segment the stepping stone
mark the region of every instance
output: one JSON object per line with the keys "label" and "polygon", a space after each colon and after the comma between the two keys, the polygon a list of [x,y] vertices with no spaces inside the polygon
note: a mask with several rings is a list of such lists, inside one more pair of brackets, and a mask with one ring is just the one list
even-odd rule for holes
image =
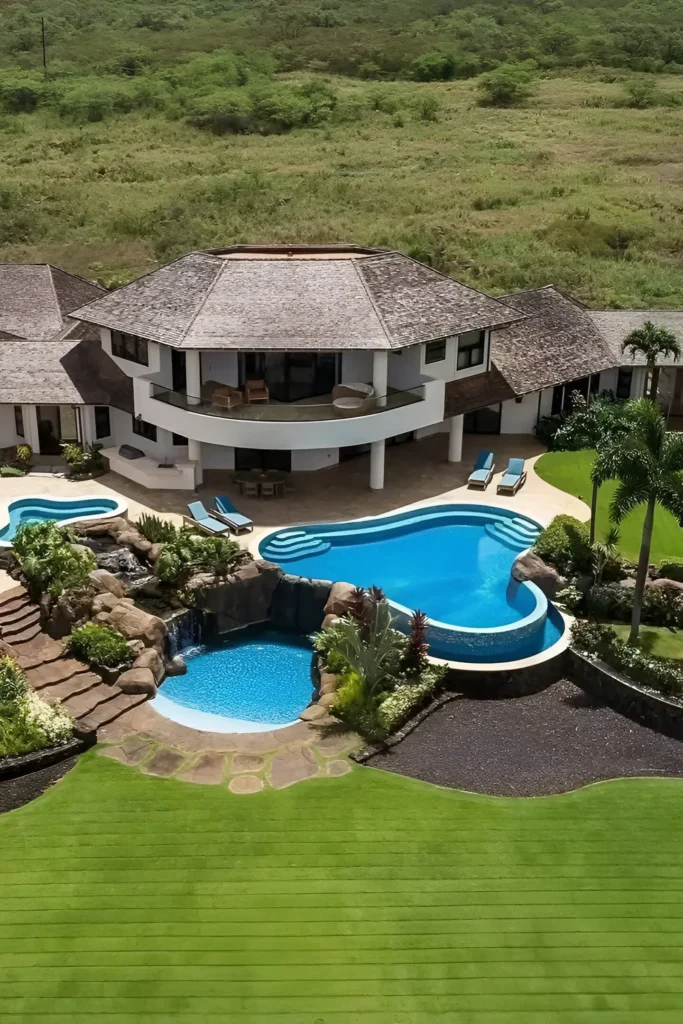
{"label": "stepping stone", "polygon": [[232,793],[242,795],[256,793],[263,789],[264,784],[262,779],[253,775],[240,775],[231,780],[228,787]]}
{"label": "stepping stone", "polygon": [[153,746],[153,742],[142,737],[134,736],[118,745],[104,747],[99,752],[100,756],[108,757],[130,766],[139,764],[149,753]]}
{"label": "stepping stone", "polygon": [[185,781],[199,784],[212,785],[221,784],[225,773],[225,754],[221,752],[207,752],[200,757],[195,764],[181,774],[179,778]]}
{"label": "stepping stone", "polygon": [[237,774],[245,772],[256,772],[261,771],[264,767],[264,758],[257,754],[237,753],[233,756],[231,769],[233,774]]}
{"label": "stepping stone", "polygon": [[314,746],[325,756],[330,756],[341,753],[353,747],[357,740],[356,734],[351,731],[344,729],[336,729],[323,736],[315,740]]}
{"label": "stepping stone", "polygon": [[338,777],[346,774],[351,771],[351,766],[348,761],[342,760],[335,760],[327,763],[327,774],[331,777]]}
{"label": "stepping stone", "polygon": [[312,752],[307,746],[287,748],[275,756],[271,765],[270,778],[271,785],[277,789],[281,789],[314,776],[318,774],[318,765]]}
{"label": "stepping stone", "polygon": [[180,767],[185,762],[185,758],[179,753],[168,748],[160,748],[146,765],[141,769],[145,773],[160,777],[167,777],[173,775]]}

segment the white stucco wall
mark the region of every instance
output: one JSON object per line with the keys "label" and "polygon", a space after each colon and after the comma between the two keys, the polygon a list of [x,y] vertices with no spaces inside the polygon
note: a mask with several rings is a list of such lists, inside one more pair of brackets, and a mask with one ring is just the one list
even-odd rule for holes
{"label": "white stucco wall", "polygon": [[14,405],[0,405],[0,447],[8,447],[23,439],[18,438],[15,428]]}
{"label": "white stucco wall", "polygon": [[162,461],[166,459],[171,461],[175,458],[187,458],[187,446],[174,446],[172,442],[172,432],[161,427],[157,427],[157,441],[154,442],[133,432],[131,414],[110,407],[111,445],[118,448],[123,444],[128,444],[140,449],[147,455]]}
{"label": "white stucco wall", "polygon": [[235,469],[235,448],[228,446],[224,446],[207,443],[201,444],[201,463],[203,468],[208,469],[231,470]]}
{"label": "white stucco wall", "polygon": [[160,373],[162,368],[160,348],[166,349],[165,355],[170,367],[170,349],[148,340],[148,365],[144,365],[125,359],[118,358],[112,354],[111,345],[111,331],[107,328],[100,328],[101,341],[103,350],[107,352],[118,366],[130,377],[147,376]]}
{"label": "white stucco wall", "polygon": [[346,383],[371,383],[373,375],[373,356],[371,351],[349,351],[342,354],[341,377],[341,382]]}
{"label": "white stucco wall", "polygon": [[429,363],[425,362],[426,345],[421,345],[417,347],[420,354],[420,373],[433,378],[449,381],[458,380],[484,372],[488,369],[490,352],[490,332],[486,332],[485,339],[484,359],[482,364],[463,370],[457,370],[458,336],[453,336],[446,339],[446,351],[444,360]]}
{"label": "white stucco wall", "polygon": [[521,402],[516,402],[513,398],[502,403],[501,418],[501,434],[533,434],[538,415],[539,397],[537,391],[523,396]]}
{"label": "white stucco wall", "polygon": [[[421,346],[412,346],[414,347],[388,353],[388,385],[399,390],[406,390],[411,389],[419,385],[423,373],[422,362],[422,353]],[[427,376],[432,376],[428,368],[424,372]]]}

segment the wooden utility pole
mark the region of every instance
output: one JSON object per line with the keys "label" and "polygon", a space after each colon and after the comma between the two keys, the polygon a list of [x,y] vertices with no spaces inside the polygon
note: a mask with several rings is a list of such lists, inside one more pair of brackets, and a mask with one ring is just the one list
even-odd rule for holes
{"label": "wooden utility pole", "polygon": [[42,56],[44,71],[45,74],[47,74],[46,46],[45,27],[45,22],[44,17],[41,17],[41,27],[42,49]]}

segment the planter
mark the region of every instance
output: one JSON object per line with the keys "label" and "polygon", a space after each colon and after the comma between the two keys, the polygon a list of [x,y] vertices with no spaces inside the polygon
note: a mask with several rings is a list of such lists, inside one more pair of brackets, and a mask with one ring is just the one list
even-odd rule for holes
{"label": "planter", "polygon": [[61,762],[81,753],[93,745],[95,741],[95,734],[91,733],[83,736],[74,736],[69,742],[58,747],[48,748],[17,757],[0,759],[0,781],[12,779],[28,774]]}

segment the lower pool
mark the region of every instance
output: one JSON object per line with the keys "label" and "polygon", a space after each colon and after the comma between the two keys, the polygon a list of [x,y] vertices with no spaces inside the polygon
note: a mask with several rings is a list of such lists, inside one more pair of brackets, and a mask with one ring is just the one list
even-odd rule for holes
{"label": "lower pool", "polygon": [[151,705],[164,716],[189,727],[221,732],[253,732],[279,728],[294,722],[311,701],[313,690],[311,673],[312,647],[307,638],[266,628],[237,631],[214,643],[190,648],[180,652],[187,664],[187,674],[166,679]]}
{"label": "lower pool", "polygon": [[10,547],[20,525],[49,521],[54,521],[64,525],[90,519],[108,518],[125,514],[127,508],[126,504],[112,497],[102,496],[83,496],[63,499],[37,495],[14,499],[8,506],[9,521],[0,528],[0,547]]}

